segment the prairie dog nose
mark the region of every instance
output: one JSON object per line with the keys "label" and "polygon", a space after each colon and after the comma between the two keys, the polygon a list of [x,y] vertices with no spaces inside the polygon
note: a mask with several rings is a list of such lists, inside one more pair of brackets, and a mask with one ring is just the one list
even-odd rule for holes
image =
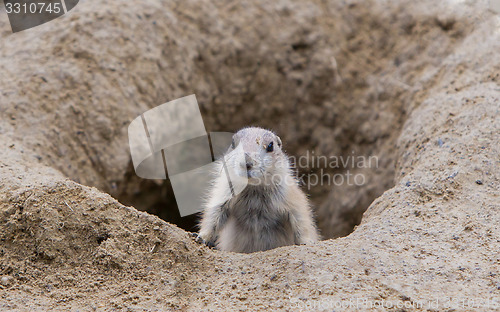
{"label": "prairie dog nose", "polygon": [[245,165],[247,170],[253,169],[252,168],[254,165],[254,161],[251,156],[247,153],[245,153],[245,160],[244,167]]}

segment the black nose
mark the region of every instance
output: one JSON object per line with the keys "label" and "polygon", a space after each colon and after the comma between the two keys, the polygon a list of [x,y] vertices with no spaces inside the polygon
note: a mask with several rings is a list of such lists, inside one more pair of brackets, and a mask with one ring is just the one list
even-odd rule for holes
{"label": "black nose", "polygon": [[253,165],[253,161],[249,154],[247,153],[245,153],[245,157],[246,169],[248,170],[252,169]]}

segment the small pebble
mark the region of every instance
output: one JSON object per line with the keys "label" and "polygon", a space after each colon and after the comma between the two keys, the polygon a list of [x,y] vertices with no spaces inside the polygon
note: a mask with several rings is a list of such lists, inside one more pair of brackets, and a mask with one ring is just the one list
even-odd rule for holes
{"label": "small pebble", "polygon": [[484,183],[480,180],[476,180],[476,184],[481,185]]}
{"label": "small pebble", "polygon": [[11,285],[13,281],[13,277],[9,276],[4,276],[0,279],[0,283],[4,286],[9,286]]}
{"label": "small pebble", "polygon": [[444,143],[443,142],[441,138],[439,138],[437,144],[438,142],[439,147],[442,147]]}

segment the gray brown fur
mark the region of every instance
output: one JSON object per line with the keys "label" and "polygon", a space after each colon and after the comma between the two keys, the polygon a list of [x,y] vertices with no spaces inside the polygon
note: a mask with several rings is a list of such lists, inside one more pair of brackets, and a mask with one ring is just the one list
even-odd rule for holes
{"label": "gray brown fur", "polygon": [[[266,250],[286,245],[315,243],[318,239],[318,232],[313,220],[313,215],[307,197],[300,189],[297,181],[292,172],[288,158],[281,148],[281,139],[272,132],[264,129],[252,127],[242,129],[233,136],[234,147],[229,148],[226,156],[237,147],[242,147],[245,154],[244,162],[236,157],[225,157],[225,164],[240,175],[245,175],[249,184],[239,193],[235,195],[227,183],[227,179],[223,172],[223,162],[219,159],[219,168],[205,205],[200,227],[199,237],[203,239],[207,244],[213,244],[222,250],[247,253]],[[268,152],[266,148],[270,142],[274,143],[274,151]]]}

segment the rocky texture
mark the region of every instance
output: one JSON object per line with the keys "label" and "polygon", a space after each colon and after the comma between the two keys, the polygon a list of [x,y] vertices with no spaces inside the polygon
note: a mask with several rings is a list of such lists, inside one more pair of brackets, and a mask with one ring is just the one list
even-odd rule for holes
{"label": "rocky texture", "polygon": [[[99,2],[83,1],[65,17],[12,36],[5,15],[1,13],[0,84],[0,308],[23,310],[71,309],[196,310],[280,309],[341,310],[375,304],[399,304],[408,310],[419,308],[438,311],[453,303],[458,310],[493,310],[499,307],[500,281],[499,150],[500,70],[500,17],[487,9],[484,3],[412,1],[305,1],[257,2],[239,5],[226,1],[211,3],[196,1]],[[360,187],[346,185],[315,187],[310,192],[317,209],[318,221],[325,238],[347,235],[369,205],[362,222],[348,237],[323,241],[314,246],[295,246],[247,255],[217,252],[195,244],[186,232],[151,215],[122,205],[104,192],[146,208],[157,206],[167,187],[137,179],[131,170],[126,133],[128,123],[146,109],[190,93],[197,95],[208,131],[231,131],[250,124],[273,128],[281,135],[289,153],[298,156],[314,151],[322,155],[375,155],[380,159],[378,168],[334,168],[329,173],[362,173],[368,181]],[[317,171],[310,164],[300,172]]]}

